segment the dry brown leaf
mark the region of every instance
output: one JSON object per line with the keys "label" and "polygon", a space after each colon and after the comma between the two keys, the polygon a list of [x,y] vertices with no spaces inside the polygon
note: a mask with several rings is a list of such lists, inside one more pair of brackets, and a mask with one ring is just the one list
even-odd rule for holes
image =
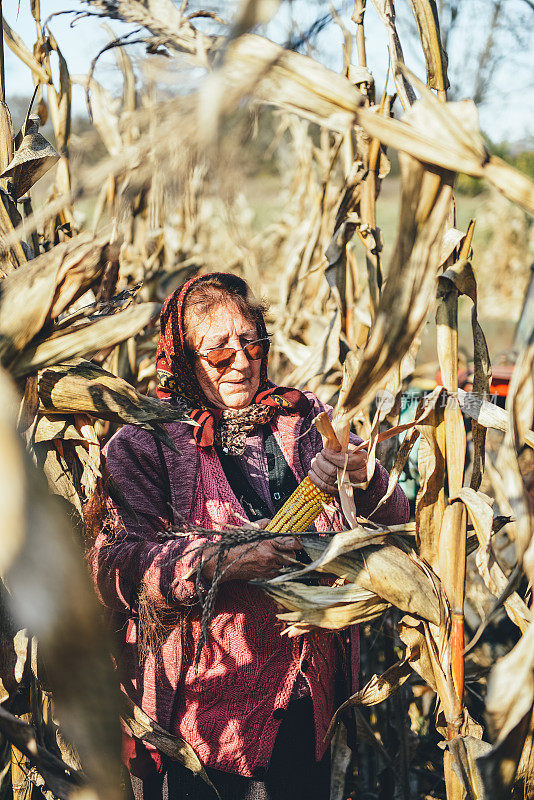
{"label": "dry brown leaf", "polygon": [[84,86],[86,91],[90,93],[91,101],[91,109],[93,122],[109,154],[114,157],[121,152],[123,145],[119,122],[120,100],[114,97],[98,82],[85,76],[72,76],[73,84]]}
{"label": "dry brown leaf", "polygon": [[[313,571],[320,570],[328,572],[326,568],[332,560],[343,554],[357,550],[370,544],[378,544],[385,541],[385,532],[367,529],[359,525],[357,528],[335,534],[328,544],[327,540],[320,544],[325,546],[317,558],[303,568],[294,572],[281,574],[270,581],[274,585],[298,578]],[[314,547],[307,536],[308,548]],[[320,545],[315,544],[318,550]]]}
{"label": "dry brown leaf", "polygon": [[191,746],[183,739],[165,730],[132,701],[124,691],[121,694],[121,718],[133,736],[150,744],[169,758],[178,762],[197,775],[214,791],[214,795],[220,798],[219,793],[209,779],[202,763]]}
{"label": "dry brown leaf", "polygon": [[[370,546],[351,552],[343,552],[323,563],[318,567],[318,571],[332,573],[349,581],[356,586],[375,593],[385,600],[408,613],[420,616],[439,625],[442,614],[441,603],[437,588],[439,582],[434,577],[430,578],[429,573],[415,557],[388,543],[378,547]],[[312,536],[304,536],[302,540],[303,547],[312,559],[319,559],[326,547],[326,541]],[[286,577],[291,578],[291,572]]]}
{"label": "dry brown leaf", "polygon": [[[469,488],[465,487],[458,492],[458,496],[465,505],[479,541],[480,546],[476,555],[476,561],[477,567],[488,589],[497,597],[503,593],[508,583],[506,576],[495,558],[491,541],[491,536],[493,517],[492,509],[483,495]],[[517,593],[513,593],[504,603],[509,618],[524,632],[528,627],[531,616],[529,609]]]}
{"label": "dry brown leaf", "polygon": [[89,234],[83,234],[66,243],[59,245],[28,263],[3,280],[0,302],[0,331],[2,339],[2,362],[9,363],[37,335],[43,326],[57,316],[89,287],[94,280],[101,274],[105,264],[108,238],[105,234],[95,238]]}
{"label": "dry brown leaf", "polygon": [[55,149],[40,133],[38,129],[39,124],[38,117],[31,117],[21,142],[12,159],[0,174],[0,178],[12,178],[12,194],[14,198],[19,199],[53,166],[57,163],[60,157]]}
{"label": "dry brown leaf", "polygon": [[11,477],[2,481],[2,487],[11,497],[4,497],[1,506],[1,567],[9,593],[9,610],[16,626],[24,627],[39,640],[41,655],[46,666],[47,680],[54,693],[57,715],[61,720],[65,734],[77,748],[85,771],[96,791],[110,798],[120,798],[120,730],[118,724],[118,688],[109,657],[109,647],[96,601],[75,536],[62,507],[49,495],[44,482],[17,439],[15,428],[19,403],[14,389],[5,373],[0,373],[0,417],[4,435],[0,446],[2,450],[0,464],[10,465]]}
{"label": "dry brown leaf", "polygon": [[26,64],[42,83],[48,84],[49,80],[48,74],[26,46],[23,41],[13,29],[9,25],[2,16],[4,38],[5,42],[12,51],[22,62]]}
{"label": "dry brown leaf", "polygon": [[405,74],[399,65],[404,64],[404,57],[401,43],[397,31],[395,23],[395,8],[393,0],[373,0],[373,3],[386,28],[389,41],[389,53],[390,67],[394,77],[395,83],[400,100],[404,109],[408,109],[416,100],[416,96],[414,90]]}
{"label": "dry brown leaf", "polygon": [[508,796],[517,770],[530,724],[534,699],[534,627],[531,623],[522,637],[512,650],[500,659],[490,672],[486,705],[486,718],[488,725],[489,736],[494,743],[492,749],[476,761],[483,779],[487,800],[499,800]]}
{"label": "dry brown leaf", "polygon": [[441,529],[445,506],[444,482],[445,478],[445,428],[443,420],[443,406],[437,402],[427,420],[417,427],[421,435],[418,457],[418,465],[420,477],[420,486],[416,500],[416,539],[418,552],[433,568],[437,567],[439,543],[439,533]]}
{"label": "dry brown leaf", "polygon": [[471,101],[443,104],[418,80],[411,73],[407,73],[423,95],[405,115],[402,121],[377,115],[364,108],[357,111],[357,121],[367,132],[385,144],[408,154],[426,164],[433,164],[447,170],[466,173],[478,177],[484,177],[510,199],[534,214],[534,183],[528,177],[494,156],[489,156],[480,133],[477,109]]}
{"label": "dry brown leaf", "polygon": [[76,356],[92,355],[100,350],[112,347],[136,334],[148,325],[151,320],[155,319],[161,308],[159,303],[145,303],[135,305],[119,313],[100,319],[79,331],[67,332],[37,344],[27,347],[11,365],[12,375],[23,376],[64,361]]}

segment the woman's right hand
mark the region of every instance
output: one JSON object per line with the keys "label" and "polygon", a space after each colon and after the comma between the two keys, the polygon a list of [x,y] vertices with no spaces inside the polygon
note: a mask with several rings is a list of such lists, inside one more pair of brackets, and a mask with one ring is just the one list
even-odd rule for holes
{"label": "woman's right hand", "polygon": [[[290,536],[281,536],[276,538],[252,543],[247,543],[234,547],[227,553],[222,567],[224,571],[222,581],[237,580],[268,579],[278,574],[283,567],[287,565],[301,546],[295,538]],[[204,552],[203,557],[202,574],[209,581],[213,580],[217,561],[217,547],[207,547]]]}

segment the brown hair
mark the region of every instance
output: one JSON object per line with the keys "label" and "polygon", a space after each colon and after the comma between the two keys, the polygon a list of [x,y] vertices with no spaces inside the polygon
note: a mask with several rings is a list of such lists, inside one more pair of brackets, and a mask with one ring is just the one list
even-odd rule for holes
{"label": "brown hair", "polygon": [[191,346],[190,336],[192,317],[201,317],[208,313],[212,307],[225,302],[232,301],[247,320],[255,324],[260,338],[266,336],[265,322],[263,316],[267,308],[266,304],[256,301],[244,279],[228,274],[218,274],[213,276],[208,275],[200,279],[192,286],[185,299],[183,309],[183,324],[185,339],[187,346]]}

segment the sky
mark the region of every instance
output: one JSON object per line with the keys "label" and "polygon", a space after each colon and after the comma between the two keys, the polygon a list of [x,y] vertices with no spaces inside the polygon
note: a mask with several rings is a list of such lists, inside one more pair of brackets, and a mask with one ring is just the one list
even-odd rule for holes
{"label": "sky", "polygon": [[[506,57],[500,65],[489,102],[480,108],[481,127],[494,142],[526,140],[534,138],[534,72],[531,66],[531,48],[527,47],[524,54],[518,48],[517,41],[503,42],[515,56],[513,63]],[[72,16],[63,15],[52,19],[50,26],[68,63],[71,74],[86,74],[94,57],[110,38],[99,20],[87,18],[70,27]],[[275,18],[264,31],[272,39],[285,43],[292,23],[302,30],[306,30],[315,18],[330,8],[330,4],[300,0],[293,0],[292,4],[283,4]],[[368,63],[378,87],[382,89],[387,69],[387,36],[372,4],[368,1],[366,15]],[[469,10],[476,14],[477,4],[486,0],[466,0],[465,30],[460,30],[449,53],[450,72],[460,74],[476,50],[473,43],[477,35],[477,27],[469,16]],[[342,34],[338,25],[331,23],[317,37],[313,55],[332,69],[340,71],[342,67]],[[35,27],[28,0],[3,0],[4,15],[7,21],[31,49],[35,38]],[[6,87],[8,99],[12,95],[25,95],[30,98],[33,88],[30,70],[6,46],[5,53]],[[405,49],[405,59],[408,66],[424,79],[424,62],[413,38],[408,35],[406,19],[399,11],[398,22],[399,33]],[[95,76],[104,86],[113,92],[120,90],[120,80],[112,54],[105,54],[99,61]],[[41,12],[43,20],[55,12],[83,8],[78,0],[41,0]],[[73,114],[86,114],[84,94],[80,87],[73,87]],[[337,0],[336,5],[349,29],[354,30],[349,16],[354,4],[348,0]],[[238,5],[234,0],[219,5],[227,8],[226,18],[231,18]],[[114,21],[112,28],[123,34],[129,28]],[[408,4],[408,0],[397,0],[397,7]],[[196,7],[209,7],[209,2],[204,4],[197,0]],[[522,0],[509,0],[519,6]]]}

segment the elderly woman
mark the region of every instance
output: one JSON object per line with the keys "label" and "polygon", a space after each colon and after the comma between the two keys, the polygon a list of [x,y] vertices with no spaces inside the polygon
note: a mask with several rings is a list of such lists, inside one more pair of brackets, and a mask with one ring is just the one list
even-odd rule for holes
{"label": "elderly woman", "polygon": [[[318,532],[342,528],[335,482],[337,467],[344,465],[346,457],[324,449],[312,420],[326,408],[312,393],[276,386],[267,379],[268,340],[261,306],[253,300],[245,282],[232,275],[217,273],[192,279],[168,298],[161,313],[161,333],[156,356],[160,397],[185,403],[195,426],[181,421],[167,426],[177,451],[166,447],[145,430],[127,424],[108,442],[106,467],[124,496],[121,506],[110,503],[113,524],[98,537],[94,552],[94,574],[101,599],[115,614],[115,626],[123,642],[118,658],[123,685],[134,701],[167,730],[181,736],[195,749],[223,800],[325,800],[329,795],[329,765],[324,736],[334,708],[335,636],[321,629],[294,639],[282,636],[275,603],[248,580],[275,576],[300,547],[290,536],[236,547],[227,557],[209,631],[197,669],[193,658],[202,630],[197,588],[205,591],[213,577],[216,559],[209,557],[209,545],[226,526],[270,519],[305,476],[332,495],[332,509],[323,512],[315,522]],[[126,737],[124,749],[136,798],[212,798],[213,792],[184,768]],[[408,519],[408,502],[398,488],[373,517],[373,510],[386,490],[388,474],[379,464],[367,490],[354,492],[359,513],[378,522],[401,523]],[[365,479],[366,453],[349,452],[348,471],[353,484]],[[171,530],[183,528],[186,521],[202,532],[176,537]]]}

